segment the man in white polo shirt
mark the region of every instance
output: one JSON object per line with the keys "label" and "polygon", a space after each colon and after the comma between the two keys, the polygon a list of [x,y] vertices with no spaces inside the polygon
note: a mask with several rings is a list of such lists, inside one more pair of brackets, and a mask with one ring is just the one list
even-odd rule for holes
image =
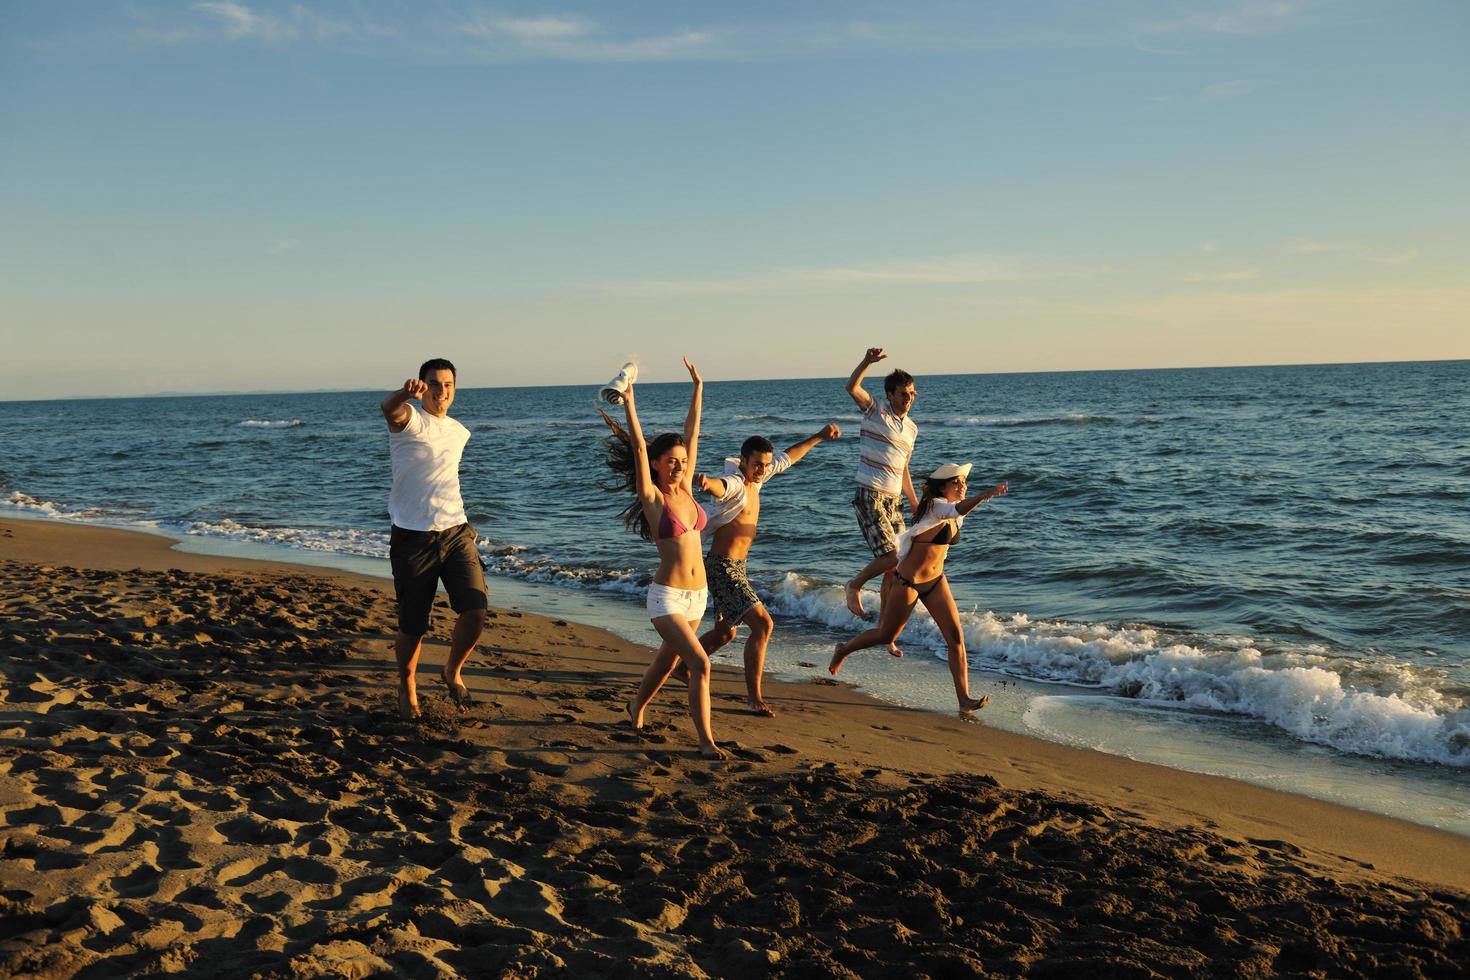
{"label": "man in white polo shirt", "polygon": [[476,544],[477,531],[467,522],[459,487],[459,463],[471,432],[447,414],[456,394],[456,373],[452,362],[438,357],[422,364],[417,379],[410,379],[383,400],[380,407],[388,425],[393,482],[389,502],[391,520],[390,555],[398,606],[398,629],[394,646],[399,673],[398,704],[401,717],[409,721],[419,716],[415,675],[438,583],[442,579],[456,617],[449,655],[439,675],[460,711],[472,701],[460,673],[478,641],[488,617],[488,593]]}
{"label": "man in white polo shirt", "polygon": [[860,590],[868,580],[896,566],[898,539],[905,529],[899,498],[900,492],[908,500],[911,513],[918,508],[918,501],[908,469],[917,436],[917,425],[907,416],[917,396],[913,377],[900,369],[890,373],[884,381],[885,399],[882,403],[867,393],[861,384],[868,367],[888,357],[882,348],[869,348],[849,378],[845,390],[862,411],[864,417],[860,427],[860,449],[856,491],[853,503],[861,531],[874,557],[845,587],[846,607],[856,616],[864,616]]}

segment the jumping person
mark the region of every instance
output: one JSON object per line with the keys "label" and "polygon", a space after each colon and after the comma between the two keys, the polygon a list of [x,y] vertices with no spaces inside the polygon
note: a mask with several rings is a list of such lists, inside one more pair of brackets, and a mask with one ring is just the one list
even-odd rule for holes
{"label": "jumping person", "polygon": [[882,348],[869,348],[847,381],[846,390],[865,416],[860,427],[860,449],[853,506],[864,538],[874,557],[861,571],[844,585],[846,606],[855,616],[865,617],[860,594],[866,581],[895,567],[898,539],[905,527],[900,505],[900,492],[908,501],[912,513],[919,504],[908,469],[919,430],[908,414],[917,396],[913,376],[899,369],[892,372],[884,379],[885,401],[881,403],[866,392],[860,382],[870,366],[888,357]]}
{"label": "jumping person", "polygon": [[737,465],[718,478],[701,475],[698,479],[699,487],[718,501],[702,534],[709,547],[703,566],[717,615],[715,626],[699,639],[707,656],[733,640],[739,624],[744,623],[750,631],[744,647],[744,672],[748,698],[747,709],[756,715],[771,717],[775,714],[762,697],[762,678],[767,647],[774,628],[772,619],[747,578],[746,558],[757,533],[761,502],[761,489],[766,481],[797,463],[820,442],[840,438],[839,426],[829,423],[819,432],[778,453],[766,438],[753,435],[742,444]]}
{"label": "jumping person", "polygon": [[615,479],[603,488],[617,492],[633,491],[635,498],[621,513],[625,526],[657,545],[660,561],[647,595],[647,611],[662,642],[626,709],[635,728],[642,728],[645,708],[668,678],[677,660],[687,667],[689,710],[702,755],[720,760],[725,757],[712,736],[710,700],[711,666],[695,632],[704,614],[708,596],[699,533],[707,524],[707,512],[693,499],[692,488],[699,432],[703,381],[687,358],[683,359],[694,386],[683,435],[668,432],[645,444],[635,407],[634,386],[630,383],[623,394],[626,430],[602,413],[614,434],[607,441],[607,463]]}
{"label": "jumping person", "polygon": [[390,554],[398,611],[395,653],[398,670],[398,710],[406,721],[420,716],[416,687],[416,672],[438,583],[442,579],[456,617],[449,655],[439,675],[457,709],[463,711],[471,702],[470,692],[461,679],[461,670],[482,634],[488,615],[488,592],[476,544],[477,530],[468,523],[460,493],[459,464],[471,432],[447,414],[456,394],[456,370],[449,360],[437,358],[424,362],[417,376],[383,399],[380,408],[387,422],[392,472]]}
{"label": "jumping person", "polygon": [[924,497],[915,511],[915,526],[901,534],[894,568],[884,575],[879,625],[837,646],[829,664],[829,672],[835,676],[848,656],[862,649],[895,643],[908,621],[917,602],[922,600],[946,643],[949,666],[961,714],[966,715],[987,705],[989,697],[970,698],[965,643],[956,605],[943,569],[951,545],[958,540],[965,516],[983,501],[1005,493],[1009,485],[1003,482],[988,490],[966,498],[964,494],[971,464],[950,464],[939,467],[926,479]]}

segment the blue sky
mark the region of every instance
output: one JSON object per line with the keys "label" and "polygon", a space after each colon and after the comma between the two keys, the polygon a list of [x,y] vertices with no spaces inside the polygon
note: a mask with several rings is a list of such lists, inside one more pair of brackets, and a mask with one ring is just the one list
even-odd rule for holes
{"label": "blue sky", "polygon": [[1084,3],[601,3],[597,4],[138,2],[6,4],[0,13],[0,380],[11,397],[391,386],[430,354],[454,358],[467,385],[594,383],[635,355],[649,378],[675,380],[687,352],[711,378],[844,375],[868,344],[884,345],[914,373],[1146,367],[1470,357],[1470,58],[1470,3],[1312,0]]}

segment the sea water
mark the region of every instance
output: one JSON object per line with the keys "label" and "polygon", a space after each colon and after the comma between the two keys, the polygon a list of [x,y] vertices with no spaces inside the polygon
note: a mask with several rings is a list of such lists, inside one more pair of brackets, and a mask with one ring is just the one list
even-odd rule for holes
{"label": "sea water", "polygon": [[[919,426],[914,473],[951,461],[973,463],[971,490],[1007,480],[1011,492],[972,513],[945,569],[962,613],[975,692],[993,695],[986,722],[1072,744],[1301,792],[1470,834],[1470,361],[1426,363],[919,377],[912,416]],[[202,550],[329,564],[386,574],[388,455],[379,391],[0,403],[0,513],[159,530]],[[640,601],[656,559],[653,546],[624,531],[615,515],[626,499],[600,490],[604,428],[592,405],[596,386],[479,389],[468,372],[451,413],[473,432],[461,469],[466,510],[479,531],[496,601],[602,623],[638,641],[653,638]],[[823,676],[833,642],[864,628],[845,608],[840,585],[869,559],[851,509],[859,417],[838,379],[708,383],[698,469],[715,473],[748,434],[765,435],[781,449],[836,421],[845,432],[767,485],[750,575],[778,624],[768,666],[790,678]],[[903,636],[903,660],[874,649],[851,657],[842,675],[877,697],[926,710],[953,711],[954,697],[934,624],[920,608]],[[643,384],[638,402],[647,434],[682,427],[689,385]],[[738,662],[739,639],[721,657]]]}

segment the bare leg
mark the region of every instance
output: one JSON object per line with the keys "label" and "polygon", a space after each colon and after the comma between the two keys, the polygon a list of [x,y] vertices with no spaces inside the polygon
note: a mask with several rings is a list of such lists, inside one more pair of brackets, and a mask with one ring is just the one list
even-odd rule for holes
{"label": "bare leg", "polygon": [[713,627],[699,638],[700,644],[707,656],[711,656],[734,639],[737,632],[737,626],[718,617]]}
{"label": "bare leg", "polygon": [[635,728],[641,729],[643,724],[643,715],[647,706],[668,678],[678,658],[667,642],[660,646],[648,668],[644,672],[634,699],[626,704],[626,709]]}
{"label": "bare leg", "polygon": [[700,753],[708,758],[723,759],[725,755],[716,744],[712,735],[710,697],[711,668],[709,659],[701,647],[695,629],[699,623],[674,616],[661,616],[653,619],[653,624],[667,647],[684,663],[688,672],[688,698],[689,712],[700,746]]}
{"label": "bare leg", "polygon": [[923,601],[947,645],[948,661],[961,714],[966,716],[988,704],[988,694],[976,700],[970,697],[968,681],[968,665],[963,632],[955,602],[947,579],[941,579],[937,586],[924,597]]}
{"label": "bare leg", "polygon": [[895,577],[890,574],[885,577],[878,625],[845,642],[836,645],[833,656],[829,664],[829,672],[835,676],[848,655],[875,646],[893,644],[905,627],[917,600],[917,595],[914,590],[897,581]]}
{"label": "bare leg", "polygon": [[[706,655],[710,656],[733,640],[737,631],[737,626],[729,623],[722,619],[717,618],[715,626],[699,638],[699,642]],[[676,663],[671,676],[678,680],[688,682],[687,667],[681,661]]]}
{"label": "bare leg", "polygon": [[399,631],[395,638],[395,655],[398,671],[398,689],[397,698],[400,717],[404,720],[412,720],[421,716],[417,700],[415,675],[422,648],[422,637],[409,635]]}
{"label": "bare leg", "polygon": [[488,618],[487,610],[467,610],[459,614],[452,635],[449,655],[441,671],[440,680],[448,687],[451,699],[459,710],[463,710],[473,702],[470,693],[461,676],[461,670],[473,651],[483,631]]}
{"label": "bare leg", "polygon": [[846,583],[844,589],[847,607],[855,616],[866,617],[861,600],[861,589],[871,578],[886,572],[897,565],[897,550],[886,553],[873,559],[853,578]]}
{"label": "bare leg", "polygon": [[748,695],[747,707],[752,713],[765,717],[774,717],[774,712],[762,697],[762,679],[767,648],[774,629],[773,621],[763,605],[758,603],[741,619],[749,628],[749,634],[744,649],[744,674]]}

